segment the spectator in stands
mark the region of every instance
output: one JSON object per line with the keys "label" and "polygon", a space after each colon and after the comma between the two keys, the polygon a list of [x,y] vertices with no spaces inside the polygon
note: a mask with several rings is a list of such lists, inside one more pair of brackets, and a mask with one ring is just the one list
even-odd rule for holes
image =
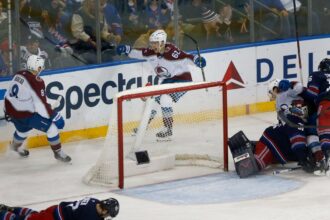
{"label": "spectator in stands", "polygon": [[[108,25],[111,33],[113,33],[121,39],[121,38],[123,35],[123,30],[121,18],[120,14],[119,14],[117,9],[114,4],[108,2],[105,7],[104,9],[104,13],[106,22]],[[117,43],[119,43],[118,41]]]}
{"label": "spectator in stands", "polygon": [[220,27],[221,23],[219,14],[218,14],[212,10],[205,7],[203,7],[202,10],[202,20],[204,28],[206,32],[206,41],[210,43],[217,43],[213,46],[216,46],[221,37],[220,31]]}
{"label": "spectator in stands", "polygon": [[20,47],[20,51],[21,59],[20,58],[21,65],[21,69],[26,69],[27,67],[27,62],[28,58],[32,55],[36,55],[44,59],[46,68],[50,68],[51,66],[51,62],[49,58],[48,54],[45,50],[40,48],[39,38],[32,34],[28,36],[24,36],[26,37],[26,39]]}
{"label": "spectator in stands", "polygon": [[[203,9],[207,9],[208,5],[204,4],[201,0],[191,0],[188,2],[183,2],[179,9],[182,17],[182,23],[183,21],[182,27],[184,32],[189,34],[199,41],[201,42],[201,47],[205,47],[205,40],[206,36],[204,27],[202,21],[202,17]],[[184,49],[192,49],[195,47],[193,43],[188,41],[187,44],[187,48]]]}
{"label": "spectator in stands", "polygon": [[232,10],[232,14],[230,26],[231,33],[235,42],[249,42],[250,40],[250,25],[249,10],[250,8],[247,0],[229,0],[225,3],[229,5],[230,5]]}
{"label": "spectator in stands", "polygon": [[163,1],[161,4],[159,0],[149,0],[148,5],[145,11],[145,23],[147,28],[155,29],[160,28],[165,28],[168,24],[170,22],[171,18],[170,10],[167,7],[165,3],[164,5]]}
{"label": "spectator in stands", "polygon": [[[320,11],[322,11],[322,6],[327,7],[327,4],[329,7],[329,1],[319,0],[317,0],[313,1],[311,11],[309,11],[308,7],[309,1],[305,0],[300,0],[301,4],[301,6],[297,13],[298,25],[298,30],[300,35],[320,34],[321,32],[321,27],[319,26],[323,25],[328,26],[327,23],[328,19],[323,22],[320,21]],[[311,27],[308,26],[311,25]],[[320,4],[322,5],[317,5]],[[310,18],[311,15],[311,20]]]}
{"label": "spectator in stands", "polygon": [[8,37],[8,18],[7,13],[4,8],[3,5],[3,4],[0,0],[0,41],[1,41]]}
{"label": "spectator in stands", "polygon": [[42,15],[43,19],[42,23],[43,31],[46,40],[42,45],[49,53],[49,59],[52,60],[52,68],[68,67],[73,66],[82,65],[73,55],[72,57],[73,50],[70,46],[68,40],[70,32],[68,27],[71,26],[71,16],[69,16],[67,11],[65,2],[61,2],[57,0],[51,0],[50,2],[46,2],[43,6],[43,11]]}
{"label": "spectator in stands", "polygon": [[[75,51],[83,56],[84,60],[88,63],[96,63],[96,31],[95,26],[96,22],[95,13],[95,0],[84,0],[82,3],[82,7],[75,13],[73,14],[72,18],[71,29],[73,37],[70,41],[71,46]],[[120,42],[121,37],[109,32],[109,27],[105,20],[103,12],[103,7],[104,9],[107,0],[100,0],[101,8],[100,14],[101,20],[100,18],[101,41],[102,61],[107,61],[111,60],[114,54],[112,50],[114,45]]]}
{"label": "spectator in stands", "polygon": [[9,74],[9,54],[8,47],[5,47],[7,46],[3,44],[7,44],[8,46],[8,40],[5,40],[5,41],[1,43],[0,48],[0,77],[8,76]]}
{"label": "spectator in stands", "polygon": [[[314,17],[318,16],[319,17],[319,21],[321,32],[321,33],[325,34],[329,34],[330,32],[330,27],[327,22],[330,20],[330,1],[326,0],[314,0],[313,3],[313,8],[315,12],[316,15]],[[315,22],[313,22],[313,26],[318,24]]]}
{"label": "spectator in stands", "polygon": [[[258,32],[259,32],[258,40],[267,40],[274,39],[280,37],[291,37],[291,29],[289,21],[288,14],[280,0],[261,0],[256,2],[255,2],[253,10],[254,12],[254,18],[258,28],[259,28]],[[250,9],[249,0],[237,0],[235,5],[244,5],[246,13],[248,13]]]}

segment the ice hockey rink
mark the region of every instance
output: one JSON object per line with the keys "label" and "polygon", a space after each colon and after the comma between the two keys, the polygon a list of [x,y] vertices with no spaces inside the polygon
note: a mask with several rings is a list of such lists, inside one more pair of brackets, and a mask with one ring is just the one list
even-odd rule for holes
{"label": "ice hockey rink", "polygon": [[[56,161],[48,147],[32,149],[29,158],[20,158],[11,152],[0,154],[0,203],[16,206],[25,206],[39,210],[62,201],[70,201],[80,199],[86,196],[102,199],[109,197],[116,197],[120,203],[120,214],[114,219],[123,220],[197,220],[206,219],[210,220],[259,219],[317,220],[330,219],[330,177],[309,175],[300,170],[274,176],[271,171],[282,167],[273,167],[258,175],[247,179],[241,179],[234,173],[232,160],[230,163],[230,172],[226,173],[214,169],[199,167],[180,167],[172,170],[145,175],[127,178],[125,184],[125,191],[113,188],[86,185],[82,181],[82,177],[98,158],[102,148],[103,138],[85,141],[68,143],[62,146],[73,159],[72,164],[64,164]],[[276,120],[273,112],[229,118],[229,136],[243,129],[247,137],[252,140],[258,139],[266,127],[274,124]],[[192,177],[196,174],[203,175],[199,177]]]}

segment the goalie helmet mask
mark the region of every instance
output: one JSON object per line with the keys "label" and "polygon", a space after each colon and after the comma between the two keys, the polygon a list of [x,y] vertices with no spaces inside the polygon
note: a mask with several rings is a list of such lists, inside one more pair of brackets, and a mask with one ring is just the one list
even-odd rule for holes
{"label": "goalie helmet mask", "polygon": [[324,59],[319,63],[318,70],[322,72],[326,72],[330,73],[330,59],[326,58]]}
{"label": "goalie helmet mask", "polygon": [[35,73],[39,74],[41,71],[45,69],[45,60],[41,57],[36,55],[33,55],[29,56],[29,57],[27,61],[27,69],[34,72]]}
{"label": "goalie helmet mask", "polygon": [[107,210],[109,215],[113,218],[117,216],[119,212],[119,203],[117,199],[113,198],[108,198],[110,199],[102,200],[100,203],[100,204],[102,208],[103,209]]}
{"label": "goalie helmet mask", "polygon": [[280,80],[278,79],[273,79],[275,80],[271,80],[268,85],[268,95],[270,99],[271,100],[275,100],[276,96],[278,92],[278,89]]}

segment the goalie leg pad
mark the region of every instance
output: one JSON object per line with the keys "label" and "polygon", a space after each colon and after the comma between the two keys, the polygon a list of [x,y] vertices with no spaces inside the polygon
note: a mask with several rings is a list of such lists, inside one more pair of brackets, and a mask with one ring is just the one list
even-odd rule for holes
{"label": "goalie leg pad", "polygon": [[250,142],[242,131],[240,131],[234,135],[230,138],[229,139],[228,143],[234,160],[235,165],[235,169],[240,178],[242,178],[250,176],[257,173],[259,170],[254,155],[252,151],[252,146],[251,142]]}

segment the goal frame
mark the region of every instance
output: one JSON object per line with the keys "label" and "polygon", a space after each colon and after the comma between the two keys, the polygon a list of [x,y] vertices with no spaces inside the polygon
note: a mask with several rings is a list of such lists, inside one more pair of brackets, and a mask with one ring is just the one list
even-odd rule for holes
{"label": "goal frame", "polygon": [[226,173],[228,170],[228,124],[227,91],[227,87],[226,82],[220,81],[216,81],[214,82],[210,82],[192,85],[185,86],[183,82],[181,86],[177,88],[173,88],[161,89],[156,91],[140,92],[132,94],[126,94],[121,96],[117,98],[117,112],[118,134],[117,132],[118,144],[118,187],[123,190],[124,186],[124,145],[123,136],[124,138],[123,131],[123,102],[126,100],[130,100],[144,97],[148,97],[160,95],[164,94],[164,92],[169,93],[183,92],[188,91],[200,89],[205,89],[213,87],[218,87],[223,89],[219,89],[219,93],[222,93],[222,101],[221,99],[223,115],[222,121],[223,125],[223,160],[224,165],[223,169]]}

